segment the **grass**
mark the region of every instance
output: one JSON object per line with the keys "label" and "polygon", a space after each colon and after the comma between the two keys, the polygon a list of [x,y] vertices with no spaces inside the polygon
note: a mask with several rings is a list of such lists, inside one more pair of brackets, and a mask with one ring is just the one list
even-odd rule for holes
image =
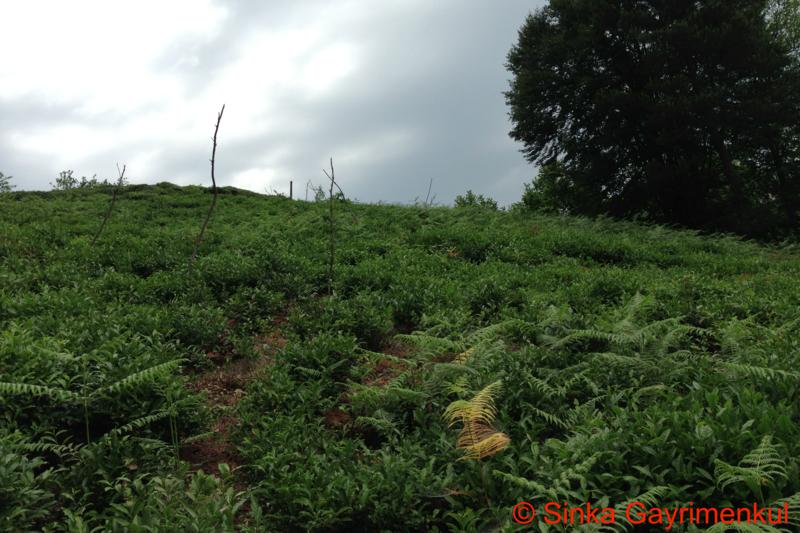
{"label": "grass", "polygon": [[[0,195],[0,508],[0,530],[240,531],[515,530],[510,508],[523,499],[542,509],[546,501],[619,506],[638,497],[667,508],[694,501],[710,506],[790,505],[792,521],[800,519],[800,255],[789,249],[653,226],[477,208],[426,208],[338,202],[334,291],[328,296],[328,206],[223,188],[194,268],[188,268],[195,234],[211,199],[208,189],[161,184],[125,187],[99,242],[90,245],[110,201],[111,188],[41,193],[19,192]],[[223,449],[227,459],[197,456]],[[577,528],[555,524],[548,531],[571,531]],[[481,429],[478,438],[457,420]],[[224,445],[200,445],[215,435]],[[620,521],[615,530],[635,529]]]}

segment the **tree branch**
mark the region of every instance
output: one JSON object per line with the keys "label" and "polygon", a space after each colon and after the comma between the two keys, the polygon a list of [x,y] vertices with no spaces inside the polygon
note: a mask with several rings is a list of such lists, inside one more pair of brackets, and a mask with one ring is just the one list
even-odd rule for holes
{"label": "tree branch", "polygon": [[92,240],[91,245],[94,246],[102,233],[110,217],[117,198],[118,191],[119,191],[123,184],[126,165],[123,165],[121,172],[118,165],[117,166],[119,176],[117,184],[113,191],[111,202],[100,227]]}
{"label": "tree branch", "polygon": [[329,174],[323,168],[323,171],[330,181],[329,204],[329,226],[330,230],[329,243],[329,257],[328,280],[328,293],[329,295],[333,294],[334,263],[335,257],[335,229],[333,213],[334,202],[333,189],[335,182],[335,175],[333,161],[331,156],[330,161],[331,173]]}
{"label": "tree branch", "polygon": [[217,138],[220,122],[224,112],[225,106],[224,104],[219,112],[213,137],[212,156],[210,161],[211,165],[212,192],[213,196],[212,201],[199,234],[196,240],[190,263],[190,270],[196,259],[197,253],[202,242],[206,230],[217,201],[217,190],[215,178],[215,160],[217,145]]}

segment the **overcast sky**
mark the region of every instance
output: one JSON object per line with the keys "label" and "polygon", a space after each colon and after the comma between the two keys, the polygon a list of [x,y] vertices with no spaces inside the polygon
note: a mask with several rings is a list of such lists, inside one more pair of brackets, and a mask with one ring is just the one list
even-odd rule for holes
{"label": "overcast sky", "polygon": [[362,201],[409,202],[425,195],[431,177],[437,202],[448,204],[467,189],[492,196],[504,205],[518,200],[534,173],[508,135],[510,125],[502,92],[509,86],[505,58],[527,13],[542,4],[541,0],[313,0],[274,2],[261,0],[24,1],[0,3],[0,50],[0,172],[12,176],[17,189],[48,189],[60,170],[73,169],[76,176],[116,177],[116,163],[126,164],[131,183],[209,184],[210,139],[218,110],[225,103],[217,155],[217,183],[255,190],[288,192],[288,181],[294,180],[296,197],[304,197],[306,181],[322,184],[329,155],[334,157],[337,179],[348,196]]}

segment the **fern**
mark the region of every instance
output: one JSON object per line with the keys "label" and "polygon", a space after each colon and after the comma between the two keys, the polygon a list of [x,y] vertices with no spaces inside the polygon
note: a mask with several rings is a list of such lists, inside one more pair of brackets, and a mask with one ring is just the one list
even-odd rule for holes
{"label": "fern", "polygon": [[556,339],[549,343],[549,348],[559,348],[567,346],[574,343],[590,340],[600,341],[615,344],[613,343],[621,344],[625,343],[628,337],[618,334],[589,329],[582,329],[580,330],[573,330],[566,336],[560,339]]}
{"label": "fern", "polygon": [[120,435],[146,426],[156,421],[164,419],[170,416],[169,411],[160,411],[153,414],[138,418],[128,423],[113,429],[108,434]]}
{"label": "fern", "polygon": [[78,446],[67,444],[59,444],[48,442],[38,442],[34,443],[21,443],[17,446],[20,450],[31,453],[52,453],[61,457],[65,456],[72,455],[77,451]]}
{"label": "fern", "polygon": [[424,392],[411,389],[404,385],[409,375],[407,371],[397,376],[384,386],[374,386],[357,383],[350,383],[349,399],[353,406],[364,411],[373,412],[379,409],[389,410],[401,403],[420,404],[430,396]]}
{"label": "fern", "polygon": [[773,485],[779,480],[787,478],[786,466],[776,445],[772,443],[771,435],[765,435],[755,449],[744,456],[736,467],[718,459],[715,462],[715,476],[719,487],[723,489],[731,484],[744,483],[756,494],[763,503],[762,487]]}
{"label": "fern", "polygon": [[144,385],[171,376],[172,372],[180,366],[184,359],[178,359],[159,364],[132,374],[109,385],[98,389],[96,394],[111,393],[117,393]]}
{"label": "fern", "polygon": [[787,380],[792,380],[796,381],[800,380],[800,373],[796,372],[770,368],[747,364],[728,362],[720,362],[718,367],[722,370],[726,370],[735,375],[742,375],[748,377],[754,378],[763,382],[769,382]]}
{"label": "fern", "polygon": [[783,509],[785,504],[788,511],[787,523],[793,527],[795,531],[800,530],[800,491],[791,496],[773,501],[770,507],[779,509]]}
{"label": "fern", "polygon": [[559,398],[565,396],[567,392],[567,387],[555,387],[550,384],[547,381],[534,376],[529,376],[526,380],[535,391],[539,392],[542,396],[549,397],[554,397]]}
{"label": "fern", "polygon": [[597,530],[601,532],[618,533],[622,533],[628,530],[634,526],[627,521],[625,517],[626,510],[629,505],[634,502],[641,502],[647,508],[652,508],[657,507],[659,502],[664,500],[672,495],[674,491],[671,486],[656,486],[649,489],[645,492],[637,496],[615,506],[615,515],[620,518],[614,523],[602,526]]}
{"label": "fern", "polygon": [[558,476],[548,479],[546,484],[496,470],[492,471],[494,475],[510,482],[528,491],[532,499],[544,499],[552,501],[562,501],[566,500],[581,501],[586,499],[586,495],[571,488],[574,480],[580,484],[585,481],[590,471],[602,456],[601,452],[595,452],[585,459],[561,471]]}
{"label": "fern", "polygon": [[449,394],[462,395],[468,392],[469,390],[468,376],[462,375],[457,378],[454,382],[449,385],[448,390]]}
{"label": "fern", "polygon": [[199,434],[193,435],[182,440],[182,444],[190,444],[206,440],[217,436],[217,431],[209,431],[205,432]]}
{"label": "fern", "polygon": [[415,333],[411,334],[399,334],[394,337],[395,339],[414,346],[420,350],[432,354],[438,354],[446,352],[461,352],[465,349],[461,344],[450,340],[421,333]]}
{"label": "fern", "polygon": [[470,400],[457,400],[449,405],[444,414],[444,418],[451,426],[460,423],[462,427],[458,437],[456,447],[464,451],[465,455],[460,459],[470,459],[477,460],[497,454],[509,445],[510,439],[506,434],[498,431],[492,426],[497,413],[494,400],[501,387],[501,382],[497,381],[486,386]]}
{"label": "fern", "polygon": [[360,416],[355,419],[355,425],[363,427],[372,427],[380,433],[386,435],[399,435],[400,431],[397,426],[397,422],[394,416],[390,413],[382,409],[378,409],[370,416]]}
{"label": "fern", "polygon": [[468,335],[466,339],[469,344],[476,346],[492,342],[497,340],[501,340],[504,335],[511,331],[521,331],[529,334],[538,326],[520,319],[512,318],[477,330]]}
{"label": "fern", "polygon": [[0,382],[0,394],[7,395],[24,395],[38,397],[46,397],[61,402],[74,402],[79,400],[80,396],[74,393],[64,389],[37,385],[24,383]]}
{"label": "fern", "polygon": [[460,353],[453,359],[453,363],[457,365],[462,365],[466,364],[469,359],[473,354],[475,350],[474,346]]}
{"label": "fern", "polygon": [[528,404],[524,407],[529,410],[536,416],[551,425],[564,430],[568,429],[571,426],[568,422],[557,415],[543,410],[534,406]]}

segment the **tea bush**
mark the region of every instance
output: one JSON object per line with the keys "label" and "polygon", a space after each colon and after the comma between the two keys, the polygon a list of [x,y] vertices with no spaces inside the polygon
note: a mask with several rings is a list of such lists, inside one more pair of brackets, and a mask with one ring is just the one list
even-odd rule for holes
{"label": "tea bush", "polygon": [[[57,531],[126,530],[245,531],[512,530],[511,507],[520,500],[618,505],[640,496],[668,507],[692,500],[710,506],[790,503],[793,521],[800,506],[800,313],[800,260],[795,249],[654,226],[467,206],[459,209],[368,205],[337,200],[337,250],[333,291],[328,295],[327,205],[225,189],[193,269],[188,263],[197,229],[210,200],[207,189],[160,184],[125,186],[100,241],[91,245],[112,190],[101,186],[44,193],[11,192],[0,196],[0,488],[0,529]],[[492,432],[510,440],[478,460],[464,455],[458,423],[453,428],[443,416],[488,391],[492,391]],[[202,472],[187,463],[186,443],[214,428],[219,415],[233,421],[228,438],[240,467]],[[236,384],[238,404],[209,406],[189,381],[223,361],[259,365]],[[753,462],[755,457],[769,458],[770,477]]]}

